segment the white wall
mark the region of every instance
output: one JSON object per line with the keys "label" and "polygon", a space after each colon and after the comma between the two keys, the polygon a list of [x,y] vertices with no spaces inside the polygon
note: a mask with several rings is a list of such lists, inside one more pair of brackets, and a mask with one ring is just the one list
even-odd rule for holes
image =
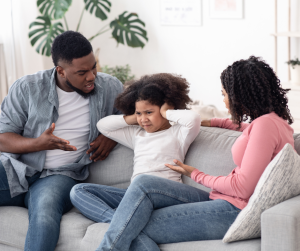
{"label": "white wall", "polygon": [[3,42],[4,46],[4,51],[6,59],[6,64],[9,86],[17,79],[26,74],[31,74],[39,70],[44,70],[43,57],[36,53],[34,48],[32,47],[28,38],[28,29],[29,25],[35,18],[38,14],[38,10],[36,7],[36,0],[30,0],[25,1],[21,0],[14,0],[8,1],[0,0],[0,42]]}
{"label": "white wall", "polygon": [[[209,14],[209,0],[202,0],[202,26],[197,27],[161,26],[159,14],[159,0],[112,0],[112,8],[111,19],[126,10],[138,13],[141,19],[146,23],[149,39],[149,43],[142,49],[133,49],[122,45],[116,46],[109,33],[102,35],[93,42],[94,48],[101,47],[101,64],[107,64],[112,66],[130,64],[134,73],[138,76],[146,74],[161,72],[168,72],[180,74],[187,78],[191,85],[191,98],[196,99],[201,99],[207,104],[214,104],[223,109],[222,99],[220,93],[220,74],[227,66],[237,60],[254,55],[263,57],[270,65],[274,67],[274,38],[270,35],[274,30],[274,0],[244,0],[244,19],[210,19]],[[284,81],[287,77],[287,67],[286,38],[279,38],[279,75]],[[287,1],[278,0],[278,7],[280,20],[278,24],[279,30],[287,30]],[[87,15],[81,30],[82,33],[92,35],[99,22]],[[294,25],[299,17],[294,12],[298,13],[298,0],[292,1],[293,11],[292,29],[299,28]],[[299,53],[299,39],[292,39],[292,53]]]}
{"label": "white wall", "polygon": [[[92,42],[94,49],[100,48],[100,64],[112,66],[129,64],[137,77],[147,74],[162,72],[168,72],[180,74],[188,79],[191,84],[191,98],[196,99],[201,99],[207,104],[214,104],[223,109],[222,99],[220,93],[220,74],[227,66],[237,60],[254,55],[263,57],[273,68],[274,64],[274,38],[270,35],[274,30],[274,0],[244,0],[244,19],[210,19],[209,14],[209,0],[202,0],[202,26],[196,27],[160,26],[159,8],[160,0],[112,0],[112,10],[107,21],[103,22],[88,13],[84,14],[80,32],[88,38],[96,33],[103,25],[107,24],[124,11],[136,12],[146,24],[149,40],[144,49],[135,49],[122,45],[116,46],[116,42],[112,39],[110,32],[101,35]],[[279,77],[283,80],[287,80],[287,55],[286,38],[279,38]],[[74,0],[72,5],[66,16],[69,24],[69,28],[75,30],[83,6],[83,0]],[[287,29],[287,1],[278,0],[279,19],[278,28],[283,31]],[[292,0],[292,30],[300,30],[299,23],[300,4],[298,0]],[[34,66],[23,69],[25,74],[33,73],[36,69],[49,68],[53,66],[50,58],[43,60],[43,66],[35,65],[32,59],[28,57],[27,63]],[[292,39],[292,57],[300,56],[300,50],[299,39]],[[23,21],[22,27],[25,29],[36,17],[32,16]],[[30,46],[28,38],[24,35],[24,43]],[[30,2],[37,2],[34,0],[26,0]]]}

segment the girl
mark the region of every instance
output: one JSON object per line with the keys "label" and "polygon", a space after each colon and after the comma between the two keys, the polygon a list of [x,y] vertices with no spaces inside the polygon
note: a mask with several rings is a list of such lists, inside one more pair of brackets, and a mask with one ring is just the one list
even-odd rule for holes
{"label": "girl", "polygon": [[[144,76],[140,80],[133,83],[122,93],[117,97],[115,104],[116,108],[122,111],[126,115],[114,115],[103,118],[98,122],[97,127],[102,134],[134,150],[134,168],[132,180],[141,174],[146,174],[150,176],[160,177],[162,180],[167,179],[175,183],[182,183],[181,178],[181,174],[168,168],[163,164],[172,162],[174,156],[183,161],[188,148],[200,131],[201,120],[199,115],[189,110],[183,110],[191,100],[188,96],[188,89],[189,85],[185,79],[178,76],[164,73],[148,76]],[[116,209],[124,196],[126,190],[102,185],[90,184],[78,184],[71,190],[71,200],[74,206],[78,208],[85,216],[97,222],[111,222]],[[170,121],[175,122],[172,127]],[[136,202],[130,201],[129,204]]]}
{"label": "girl", "polygon": [[[193,167],[182,164],[181,160],[173,160],[177,166],[165,163],[170,169],[190,177],[197,182],[214,190],[210,193],[179,183],[157,177],[142,175],[136,178],[131,184],[116,211],[110,226],[97,250],[144,250],[159,251],[158,244],[203,240],[222,239],[230,226],[234,221],[239,213],[247,204],[264,169],[283,147],[287,142],[294,147],[293,130],[290,126],[292,119],[287,104],[286,90],[281,88],[279,80],[273,70],[263,61],[259,58],[251,56],[248,60],[240,60],[227,67],[221,74],[222,92],[225,104],[233,119],[213,119],[209,121],[203,121],[202,126],[216,126],[229,129],[243,131],[242,135],[238,138],[232,148],[233,159],[237,166],[228,176],[214,177],[201,172]],[[250,124],[242,123],[250,118]],[[145,248],[141,248],[141,239]]]}

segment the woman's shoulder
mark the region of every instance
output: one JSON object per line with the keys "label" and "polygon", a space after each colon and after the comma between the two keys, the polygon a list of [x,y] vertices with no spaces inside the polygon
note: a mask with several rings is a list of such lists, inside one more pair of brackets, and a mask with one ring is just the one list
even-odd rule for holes
{"label": "woman's shoulder", "polygon": [[254,130],[257,131],[263,131],[267,133],[268,132],[272,133],[280,131],[288,131],[292,133],[293,129],[290,126],[287,121],[280,117],[274,112],[273,112],[266,114],[257,118],[252,122],[248,128],[249,132]]}
{"label": "woman's shoulder", "polygon": [[259,117],[254,120],[251,124],[256,125],[261,124],[265,125],[268,124],[272,125],[271,124],[281,125],[279,124],[288,124],[287,121],[280,117],[274,112],[272,112],[267,114],[266,114]]}

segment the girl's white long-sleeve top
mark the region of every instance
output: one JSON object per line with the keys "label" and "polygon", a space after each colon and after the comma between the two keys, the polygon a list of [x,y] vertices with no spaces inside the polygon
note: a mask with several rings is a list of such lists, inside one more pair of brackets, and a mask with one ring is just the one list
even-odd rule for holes
{"label": "girl's white long-sleeve top", "polygon": [[166,163],[174,165],[173,159],[177,159],[183,163],[187,151],[190,145],[194,141],[200,130],[201,120],[199,115],[192,111],[188,110],[167,110],[166,116],[169,121],[175,122],[175,124],[168,129],[152,133],[147,133],[142,127],[135,125],[128,125],[124,119],[124,115],[114,115],[108,116],[100,120],[97,124],[98,130],[105,136],[121,144],[134,150],[134,162],[133,173],[131,181],[139,174],[145,174],[157,176],[179,182],[181,182],[181,175],[165,166]]}

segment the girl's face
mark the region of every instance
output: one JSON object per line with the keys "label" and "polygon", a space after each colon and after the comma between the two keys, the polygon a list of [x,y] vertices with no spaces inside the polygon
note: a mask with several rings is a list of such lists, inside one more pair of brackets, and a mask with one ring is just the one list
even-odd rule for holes
{"label": "girl's face", "polygon": [[230,113],[229,102],[228,95],[224,88],[222,87],[224,86],[221,86],[222,90],[221,88],[222,96],[224,97],[223,102],[224,102],[227,109],[228,109],[228,113]]}
{"label": "girl's face", "polygon": [[138,124],[143,128],[144,128],[146,132],[151,133],[156,132],[170,128],[170,124],[168,120],[163,117],[162,116],[160,112],[160,107],[156,105],[154,105],[145,100],[141,100],[143,101],[137,101],[135,105],[136,107],[136,112],[135,112],[137,119]]}

